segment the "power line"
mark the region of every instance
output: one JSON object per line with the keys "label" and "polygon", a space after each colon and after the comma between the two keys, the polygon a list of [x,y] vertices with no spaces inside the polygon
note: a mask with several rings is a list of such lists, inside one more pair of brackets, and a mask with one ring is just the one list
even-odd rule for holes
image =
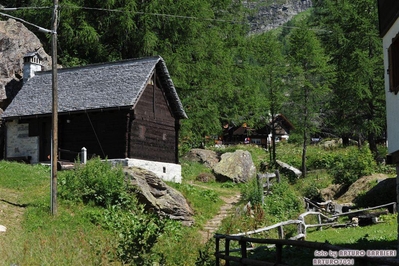
{"label": "power line", "polygon": [[0,15],[10,18],[14,19],[23,23],[27,24],[36,28],[40,31],[46,33],[52,34],[55,33],[54,31],[46,29],[37,25],[24,20],[20,18],[16,17],[0,12]]}
{"label": "power line", "polygon": [[[139,15],[146,15],[162,17],[171,18],[189,19],[194,20],[207,21],[211,21],[225,23],[239,24],[256,25],[260,25],[263,23],[258,23],[233,20],[229,20],[212,18],[204,18],[192,16],[177,15],[171,14],[150,12],[134,11],[125,10],[117,9],[101,8],[93,7],[75,6],[69,5],[59,5],[60,9],[63,8],[89,10],[108,12],[127,13],[131,13]],[[42,7],[27,7],[9,8],[5,8],[0,5],[0,10],[4,10],[11,11],[22,9],[46,9],[53,8],[48,6]],[[310,28],[309,30],[315,31],[326,32],[332,32],[324,29]],[[279,25],[277,27],[289,28],[291,29],[298,28],[300,27],[293,26]],[[271,22],[267,25],[273,25]]]}
{"label": "power line", "polygon": [[37,7],[19,7],[7,8],[0,4],[0,10],[5,11],[15,11],[20,10],[37,9],[49,9],[53,8],[51,6]]}

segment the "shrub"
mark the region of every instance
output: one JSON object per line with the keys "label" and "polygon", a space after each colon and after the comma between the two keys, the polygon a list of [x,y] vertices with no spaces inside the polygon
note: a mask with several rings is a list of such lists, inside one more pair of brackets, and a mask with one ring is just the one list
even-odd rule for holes
{"label": "shrub", "polygon": [[370,175],[376,165],[371,152],[369,148],[365,146],[361,148],[353,147],[348,147],[343,154],[337,154],[334,158],[333,162],[329,171],[332,175],[335,183],[339,184],[350,185],[354,182],[359,178],[363,176]]}
{"label": "shrub", "polygon": [[262,204],[263,190],[263,189],[260,185],[257,178],[252,178],[246,183],[242,186],[241,191],[242,196],[241,194],[242,199],[246,202],[251,202],[252,205],[257,205]]}
{"label": "shrub", "polygon": [[105,207],[115,205],[129,205],[129,197],[127,193],[126,186],[124,179],[124,174],[121,167],[113,167],[110,163],[101,161],[98,157],[94,159],[89,160],[86,165],[77,165],[76,169],[67,172],[59,178],[59,194],[61,198],[70,201],[80,201],[86,204],[88,203],[92,203],[97,206]]}
{"label": "shrub", "polygon": [[301,210],[301,202],[297,196],[295,192],[289,185],[287,182],[277,183],[273,184],[272,189],[272,194],[265,196],[265,201],[263,206],[268,216],[273,218],[277,221],[282,221],[290,219],[297,216]]}
{"label": "shrub", "polygon": [[98,158],[90,160],[86,165],[78,166],[75,170],[67,172],[60,176],[59,196],[63,199],[69,201],[99,206],[88,213],[90,221],[95,224],[103,227],[113,233],[117,236],[116,258],[126,264],[141,265],[153,265],[153,262],[161,260],[162,256],[153,252],[152,249],[165,228],[165,220],[161,219],[155,215],[146,213],[143,205],[139,204],[135,196],[129,193],[129,190],[124,178],[124,174],[121,167],[113,167],[109,162],[103,162]]}
{"label": "shrub", "polygon": [[136,209],[126,212],[115,206],[106,210],[103,219],[103,225],[109,230],[114,232],[118,236],[119,244],[116,252],[119,260],[121,260],[124,264],[139,265],[153,265],[153,263],[162,259],[162,256],[151,251],[156,243],[159,236],[164,232],[165,224],[165,220],[160,219],[154,215],[146,214],[142,206],[138,205]]}

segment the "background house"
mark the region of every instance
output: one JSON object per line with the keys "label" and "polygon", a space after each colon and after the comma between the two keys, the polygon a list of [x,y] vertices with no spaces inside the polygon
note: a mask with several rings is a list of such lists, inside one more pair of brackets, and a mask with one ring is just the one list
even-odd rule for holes
{"label": "background house", "polygon": [[395,0],[378,0],[379,26],[380,34],[383,39],[384,69],[385,69],[385,86],[386,102],[388,151],[390,154],[387,159],[388,163],[392,163],[399,164],[399,94],[398,96],[399,88],[399,7],[399,1]]}
{"label": "background house", "polygon": [[[111,159],[119,159],[129,165],[139,165],[162,175],[165,180],[181,180],[181,169],[178,163],[178,142],[179,120],[187,118],[164,61],[160,56],[153,57],[62,69],[58,69],[59,146],[60,150],[59,159],[74,161],[82,147],[86,148],[89,154]],[[35,72],[34,76],[29,78],[2,116],[6,123],[6,141],[5,154],[6,158],[30,156],[32,163],[48,161],[51,149],[51,103],[52,75],[50,70],[43,72]],[[24,60],[31,65],[40,64],[40,60],[33,52]],[[32,73],[27,70],[23,73]]]}
{"label": "background house", "polygon": [[255,144],[263,147],[267,147],[271,142],[271,136],[273,127],[274,127],[275,133],[276,141],[285,140],[289,138],[290,131],[294,129],[294,127],[290,121],[282,114],[277,114],[272,122],[271,120],[267,125],[260,128],[251,128],[245,123],[240,126],[233,126],[228,124],[224,125],[223,132],[223,144],[235,144],[246,143]]}

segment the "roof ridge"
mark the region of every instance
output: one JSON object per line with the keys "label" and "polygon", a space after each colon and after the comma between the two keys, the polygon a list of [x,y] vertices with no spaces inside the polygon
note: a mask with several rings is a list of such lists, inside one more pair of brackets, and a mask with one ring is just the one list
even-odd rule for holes
{"label": "roof ridge", "polygon": [[[117,66],[119,65],[133,63],[137,63],[141,61],[150,61],[154,60],[158,61],[156,63],[161,60],[163,61],[162,57],[158,55],[158,56],[145,57],[137,58],[124,59],[116,61],[94,63],[85,65],[57,68],[57,71],[62,72],[72,71],[81,69],[92,68],[108,67],[113,65]],[[52,72],[51,68],[50,70],[36,72],[35,75],[39,75],[52,73]]]}

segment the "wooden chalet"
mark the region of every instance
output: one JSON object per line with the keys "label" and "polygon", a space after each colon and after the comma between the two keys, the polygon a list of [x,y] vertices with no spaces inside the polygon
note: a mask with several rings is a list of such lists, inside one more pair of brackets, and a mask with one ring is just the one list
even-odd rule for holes
{"label": "wooden chalet", "polygon": [[[178,163],[178,144],[179,120],[187,117],[170,76],[164,60],[159,56],[62,69],[58,69],[58,86],[59,130],[58,143],[60,151],[59,160],[75,160],[82,147],[86,147],[88,154],[110,159],[116,158],[123,159],[128,158],[176,164]],[[6,124],[5,158],[29,157],[32,163],[48,161],[51,149],[52,77],[51,71],[38,72],[25,83],[20,91],[5,111],[2,117]]]}
{"label": "wooden chalet", "polygon": [[385,76],[386,114],[387,112],[387,128],[388,150],[389,154],[387,158],[387,163],[399,164],[399,93],[398,95],[399,89],[399,1],[395,0],[378,0],[379,29],[383,42],[383,48]]}
{"label": "wooden chalet", "polygon": [[229,126],[227,123],[224,127],[223,144],[254,144],[259,145],[263,147],[267,147],[271,141],[271,137],[273,126],[274,126],[276,140],[278,141],[282,140],[283,141],[287,139],[290,133],[290,131],[294,129],[294,127],[290,121],[282,114],[277,114],[273,121],[270,121],[267,125],[260,128],[254,128],[248,127],[246,123],[240,126]]}

